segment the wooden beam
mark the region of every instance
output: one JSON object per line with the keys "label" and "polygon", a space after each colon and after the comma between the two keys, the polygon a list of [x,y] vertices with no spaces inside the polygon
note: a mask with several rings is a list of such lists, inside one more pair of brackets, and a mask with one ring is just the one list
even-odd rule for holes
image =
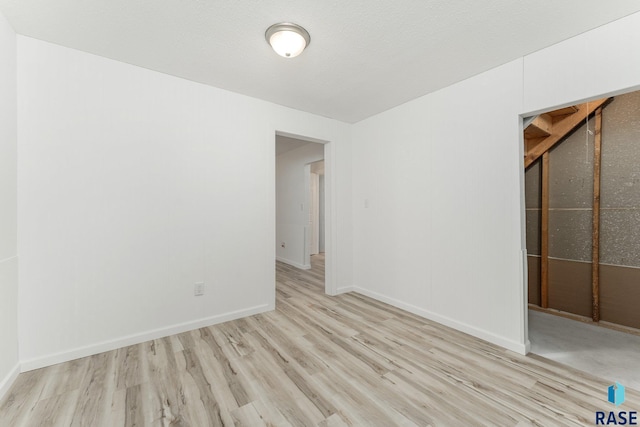
{"label": "wooden beam", "polygon": [[546,137],[536,138],[532,138],[525,136],[524,143],[525,141],[525,153],[531,151],[536,145],[540,143],[546,139]]}
{"label": "wooden beam", "polygon": [[601,99],[578,105],[578,111],[570,115],[553,125],[552,132],[550,136],[527,152],[525,156],[525,168],[529,166],[541,156],[566,136],[570,132],[586,120],[590,114],[610,99],[608,98]]}
{"label": "wooden beam", "polygon": [[548,268],[549,246],[549,153],[545,152],[542,157],[541,171],[542,179],[541,204],[541,272],[540,276],[541,288],[541,308],[548,308],[548,289],[549,277]]}
{"label": "wooden beam", "polygon": [[594,322],[599,322],[600,318],[599,289],[599,248],[600,214],[600,205],[601,149],[602,108],[602,106],[596,110],[595,117],[594,153],[593,196],[593,221],[592,244],[592,318]]}
{"label": "wooden beam", "polygon": [[569,106],[571,107],[567,107],[552,111],[548,113],[550,116],[554,118],[554,122],[555,121],[559,120],[555,118],[557,118],[562,119],[564,115],[565,116],[576,113],[579,109],[575,106]]}
{"label": "wooden beam", "polygon": [[553,122],[552,117],[547,114],[543,114],[536,117],[527,127],[524,131],[525,138],[533,138],[546,137],[550,135],[552,130]]}

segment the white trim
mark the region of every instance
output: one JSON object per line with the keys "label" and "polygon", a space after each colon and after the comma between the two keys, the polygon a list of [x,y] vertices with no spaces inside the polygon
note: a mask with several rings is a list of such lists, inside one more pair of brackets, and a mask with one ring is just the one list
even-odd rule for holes
{"label": "white trim", "polygon": [[529,354],[530,348],[528,318],[528,293],[529,295],[528,286],[528,256],[526,248],[521,250],[521,256],[519,265],[522,281],[522,285],[520,288],[520,297],[524,303],[523,310],[521,313],[521,322],[522,326],[520,339],[525,343],[524,354]]}
{"label": "white trim", "polygon": [[[520,339],[524,344],[524,348],[521,349],[522,354],[528,354],[530,348],[528,318],[528,297],[529,293],[528,289],[529,285],[528,280],[528,260],[526,230],[526,216],[527,212],[525,192],[525,168],[522,167],[522,160],[525,154],[524,145],[524,120],[521,115],[518,119],[518,158],[513,160],[512,168],[514,164],[518,169],[519,197],[519,213],[520,245],[521,251],[518,263],[520,284],[517,289],[518,298],[521,302],[517,308],[518,310]],[[524,63],[521,61],[522,70],[524,73]]]}
{"label": "white trim", "polygon": [[20,373],[20,365],[21,364],[17,363],[14,368],[10,371],[0,383],[0,400],[4,397],[11,387],[17,378]]}
{"label": "white trim", "polygon": [[304,181],[304,190],[305,198],[303,214],[304,218],[303,235],[303,243],[302,258],[304,265],[311,265],[310,259],[311,255],[310,252],[311,247],[310,236],[310,222],[311,196],[311,190],[310,185],[311,177],[311,167],[309,163],[304,165],[304,173],[303,177]]}
{"label": "white trim", "polygon": [[276,260],[287,264],[297,268],[299,269],[308,270],[311,268],[311,265],[304,265],[287,259],[280,257],[276,256]]}
{"label": "white trim", "polygon": [[268,125],[266,131],[266,142],[264,146],[266,151],[266,156],[268,159],[265,170],[266,170],[265,182],[271,182],[266,191],[264,202],[267,209],[264,216],[264,229],[266,241],[273,242],[264,246],[264,250],[266,251],[264,267],[265,268],[264,275],[265,279],[274,284],[268,287],[269,296],[268,303],[275,307],[276,301],[276,271],[273,260],[276,258],[276,199],[276,137],[274,136],[272,126]]}
{"label": "white trim", "polygon": [[273,310],[275,308],[270,304],[265,304],[223,314],[183,323],[138,334],[131,335],[120,338],[70,350],[46,356],[23,361],[20,363],[21,372],[25,372],[85,357],[120,348],[193,330]]}
{"label": "white trim", "polygon": [[351,292],[356,291],[356,287],[352,286],[348,286],[344,287],[341,287],[337,289],[336,290],[336,295],[339,294]]}
{"label": "white trim", "polygon": [[353,291],[417,315],[455,329],[520,354],[525,355],[528,349],[526,344],[513,341],[476,327],[452,319],[401,301],[376,292],[354,286]]}
{"label": "white trim", "polygon": [[338,246],[337,223],[338,214],[337,211],[337,195],[336,186],[337,175],[335,154],[336,150],[334,142],[327,142],[324,147],[325,175],[325,202],[324,206],[325,212],[325,293],[332,296],[338,294],[337,289],[338,285],[337,276],[339,250]]}

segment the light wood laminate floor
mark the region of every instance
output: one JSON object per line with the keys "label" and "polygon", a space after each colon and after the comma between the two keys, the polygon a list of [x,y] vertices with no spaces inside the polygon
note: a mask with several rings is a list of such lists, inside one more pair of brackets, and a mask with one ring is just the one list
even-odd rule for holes
{"label": "light wood laminate floor", "polygon": [[[302,271],[277,262],[277,311],[267,313],[140,344],[22,374],[0,404],[1,426],[211,426],[223,425],[328,426],[358,425],[367,426],[456,426],[595,425],[595,411],[617,409],[605,400],[608,382],[536,356],[521,356],[358,294],[329,297],[323,294],[323,258],[314,256],[312,270]],[[627,389],[627,400],[618,410],[639,410],[640,393]]]}

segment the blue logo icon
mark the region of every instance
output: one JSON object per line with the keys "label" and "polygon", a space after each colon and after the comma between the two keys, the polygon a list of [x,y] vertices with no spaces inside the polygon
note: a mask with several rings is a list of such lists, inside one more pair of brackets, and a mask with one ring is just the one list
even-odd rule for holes
{"label": "blue logo icon", "polygon": [[618,406],[625,402],[625,387],[617,382],[608,388],[608,401]]}

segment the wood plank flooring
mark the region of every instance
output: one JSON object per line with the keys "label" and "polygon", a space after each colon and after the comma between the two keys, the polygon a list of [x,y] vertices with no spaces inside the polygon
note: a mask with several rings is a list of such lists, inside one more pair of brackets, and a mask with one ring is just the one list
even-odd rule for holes
{"label": "wood plank flooring", "polygon": [[[331,298],[323,294],[323,257],[313,256],[313,268],[305,272],[277,262],[277,307],[276,311],[197,330],[21,374],[7,396],[0,403],[0,426],[303,426],[518,426],[595,425],[595,411],[616,409],[606,401],[608,382],[536,356],[526,358],[361,295],[350,293]],[[627,389],[627,400],[618,410],[639,410],[640,393]]]}

